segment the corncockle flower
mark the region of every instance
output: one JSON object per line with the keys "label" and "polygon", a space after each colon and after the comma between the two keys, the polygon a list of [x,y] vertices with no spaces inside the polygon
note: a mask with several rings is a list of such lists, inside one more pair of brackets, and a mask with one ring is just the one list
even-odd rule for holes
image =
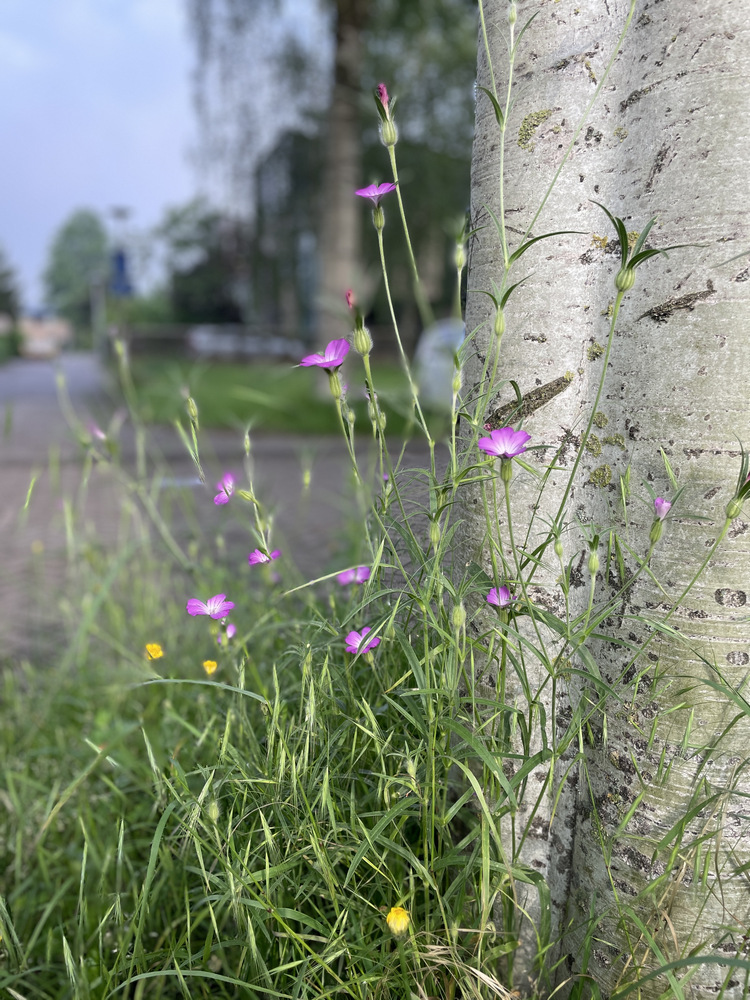
{"label": "corncockle flower", "polygon": [[525,452],[527,443],[530,439],[530,435],[523,430],[515,431],[511,426],[491,431],[490,437],[481,437],[478,442],[478,447],[486,453],[502,459],[511,459]]}
{"label": "corncockle flower", "polygon": [[386,111],[387,113],[389,102],[389,97],[385,83],[380,82],[377,86],[377,94],[378,98]]}
{"label": "corncockle flower", "polygon": [[367,187],[355,191],[355,195],[368,199],[372,203],[373,207],[377,208],[384,195],[393,191],[396,189],[396,184],[391,182],[385,182],[378,185],[372,184]]}
{"label": "corncockle flower", "polygon": [[372,629],[366,625],[360,632],[354,631],[349,632],[345,638],[346,646],[346,651],[353,654],[364,654],[379,644],[381,640],[378,636],[370,639],[365,638]]}
{"label": "corncockle flower", "polygon": [[339,584],[343,586],[354,583],[361,584],[370,578],[371,572],[369,567],[365,566],[359,566],[339,573],[336,578]]}
{"label": "corncockle flower", "polygon": [[[228,623],[225,629],[224,633],[224,637],[227,642],[232,639],[236,633],[237,629],[235,623]],[[217,644],[222,645],[223,640],[221,631],[219,631],[217,635]]]}
{"label": "corncockle flower", "polygon": [[672,503],[658,496],[654,501],[655,515],[660,521],[663,521],[672,506]]}
{"label": "corncockle flower", "polygon": [[314,366],[321,367],[330,372],[340,367],[347,355],[350,349],[349,341],[343,338],[329,342],[323,354],[312,354],[305,357],[300,361],[299,365],[305,367]]}
{"label": "corncockle flower", "polygon": [[281,554],[281,550],[277,549],[268,554],[258,549],[257,549],[248,555],[248,565],[265,564],[277,559]]}
{"label": "corncockle flower", "polygon": [[226,617],[235,606],[233,602],[225,600],[226,594],[217,594],[204,603],[204,602],[196,598],[192,598],[187,601],[186,610],[192,616],[203,615],[207,615],[214,619],[220,619]]}
{"label": "corncockle flower", "polygon": [[491,604],[500,608],[508,607],[516,598],[512,597],[509,588],[504,585],[498,588],[492,588],[486,596],[486,601]]}
{"label": "corncockle flower", "polygon": [[213,499],[214,504],[221,505],[228,503],[230,498],[234,492],[235,484],[235,479],[231,473],[226,473],[216,485],[216,487],[219,492]]}

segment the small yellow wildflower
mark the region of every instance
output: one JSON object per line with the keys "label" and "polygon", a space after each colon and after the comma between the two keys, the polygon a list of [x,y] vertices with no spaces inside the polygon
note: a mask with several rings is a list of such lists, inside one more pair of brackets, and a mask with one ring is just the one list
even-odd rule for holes
{"label": "small yellow wildflower", "polygon": [[155,660],[163,657],[164,653],[162,647],[157,643],[147,643],[145,647],[146,653],[146,658],[149,660]]}
{"label": "small yellow wildflower", "polygon": [[410,918],[408,912],[403,908],[399,906],[392,907],[387,915],[386,919],[389,929],[394,936],[399,937],[407,932],[410,922]]}
{"label": "small yellow wildflower", "polygon": [[209,677],[214,674],[217,669],[218,665],[216,661],[210,660],[205,660],[202,665],[206,673]]}

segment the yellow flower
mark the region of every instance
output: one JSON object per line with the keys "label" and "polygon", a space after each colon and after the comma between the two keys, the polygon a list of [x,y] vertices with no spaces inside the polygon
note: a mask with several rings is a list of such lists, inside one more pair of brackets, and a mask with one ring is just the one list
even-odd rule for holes
{"label": "yellow flower", "polygon": [[410,923],[410,918],[408,912],[403,908],[398,906],[391,908],[386,918],[387,923],[390,930],[393,935],[398,937],[406,933]]}
{"label": "yellow flower", "polygon": [[147,643],[145,647],[146,653],[146,658],[149,660],[155,660],[161,658],[164,654],[162,647],[157,643]]}
{"label": "yellow flower", "polygon": [[205,660],[202,665],[206,673],[209,677],[217,670],[218,665],[216,661],[210,660]]}

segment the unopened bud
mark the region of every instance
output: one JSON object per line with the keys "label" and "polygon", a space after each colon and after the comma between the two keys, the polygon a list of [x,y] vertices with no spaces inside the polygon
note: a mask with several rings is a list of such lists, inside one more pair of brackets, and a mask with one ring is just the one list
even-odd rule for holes
{"label": "unopened bud", "polygon": [[634,286],[635,280],[635,269],[626,265],[618,271],[615,279],[615,283],[617,290],[622,292],[630,290]]}
{"label": "unopened bud", "polygon": [[494,321],[494,332],[497,338],[501,338],[505,331],[506,323],[504,313],[502,309],[498,307]]}
{"label": "unopened bud", "polygon": [[466,611],[463,603],[455,605],[452,612],[452,622],[454,629],[459,630],[463,628],[466,620]]}
{"label": "unopened bud", "polygon": [[456,369],[454,373],[452,384],[452,392],[455,397],[460,393],[462,385],[462,373],[460,369]]}
{"label": "unopened bud", "polygon": [[554,549],[555,553],[559,559],[562,559],[564,553],[563,544],[560,538],[556,537],[554,544]]}
{"label": "unopened bud", "polygon": [[439,521],[435,520],[430,522],[429,535],[431,544],[434,549],[438,548],[441,536],[441,529]]}
{"label": "unopened bud", "polygon": [[220,813],[219,806],[216,800],[212,800],[209,805],[207,810],[210,821],[215,824],[218,820]]}
{"label": "unopened bud", "polygon": [[256,499],[251,491],[242,489],[237,491],[235,495],[249,503],[256,504]]}
{"label": "unopened bud", "polygon": [[188,396],[186,403],[187,412],[191,421],[197,428],[198,424],[198,408],[192,396]]}
{"label": "unopened bud", "polygon": [[377,231],[382,231],[384,227],[385,221],[383,209],[380,205],[374,207],[372,215],[374,225]]}
{"label": "unopened bud", "polygon": [[360,322],[355,327],[353,338],[353,344],[354,348],[360,355],[365,356],[369,355],[372,349],[373,343],[372,338],[367,328]]}
{"label": "unopened bud", "polygon": [[408,774],[412,779],[416,779],[417,770],[416,765],[413,759],[407,757],[406,765],[406,769]]}
{"label": "unopened bud", "polygon": [[343,388],[341,380],[337,371],[329,371],[329,385],[331,393],[334,399],[340,400],[343,394]]}
{"label": "unopened bud", "polygon": [[733,498],[727,505],[726,510],[726,515],[729,520],[733,520],[739,517],[742,511],[742,506],[737,498]]}
{"label": "unopened bud", "polygon": [[508,21],[510,25],[514,25],[517,20],[517,8],[516,4],[514,0],[509,4],[508,13]]}
{"label": "unopened bud", "polygon": [[589,573],[593,576],[597,574],[599,569],[600,563],[599,557],[597,552],[593,551],[589,553],[588,563],[588,567]]}
{"label": "unopened bud", "polygon": [[465,266],[466,261],[465,256],[465,248],[463,243],[457,243],[455,248],[454,257],[455,266],[458,270],[462,270]]}

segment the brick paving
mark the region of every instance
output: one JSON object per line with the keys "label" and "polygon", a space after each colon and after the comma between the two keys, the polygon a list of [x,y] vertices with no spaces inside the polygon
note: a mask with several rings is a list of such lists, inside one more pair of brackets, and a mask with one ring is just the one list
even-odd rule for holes
{"label": "brick paving", "polygon": [[[60,632],[60,599],[64,592],[68,554],[65,521],[66,501],[75,502],[83,531],[113,552],[119,527],[122,489],[107,466],[99,465],[90,476],[84,504],[79,493],[85,453],[67,424],[58,399],[55,371],[62,372],[73,409],[82,422],[92,417],[105,427],[116,406],[103,372],[92,353],[69,353],[54,362],[15,359],[0,368],[0,419],[4,421],[0,449],[0,657],[41,656],[54,647]],[[354,507],[349,465],[342,440],[335,438],[298,438],[274,434],[256,434],[252,440],[252,479],[257,494],[275,515],[276,535],[307,579],[332,569]],[[213,485],[224,471],[232,470],[241,481],[245,456],[241,432],[213,431],[201,436],[201,455],[209,488],[198,482],[195,468],[173,428],[153,428],[148,451],[149,474],[159,476],[161,490],[186,500],[196,515],[176,524],[178,534],[201,528],[214,535],[219,523],[228,544],[248,545],[248,531],[233,517],[212,503]],[[123,467],[134,470],[134,435],[126,423],[121,434]],[[409,446],[409,465],[426,463],[426,447]],[[303,489],[304,469],[311,470],[309,489]],[[28,507],[24,507],[32,477],[36,479]]]}

